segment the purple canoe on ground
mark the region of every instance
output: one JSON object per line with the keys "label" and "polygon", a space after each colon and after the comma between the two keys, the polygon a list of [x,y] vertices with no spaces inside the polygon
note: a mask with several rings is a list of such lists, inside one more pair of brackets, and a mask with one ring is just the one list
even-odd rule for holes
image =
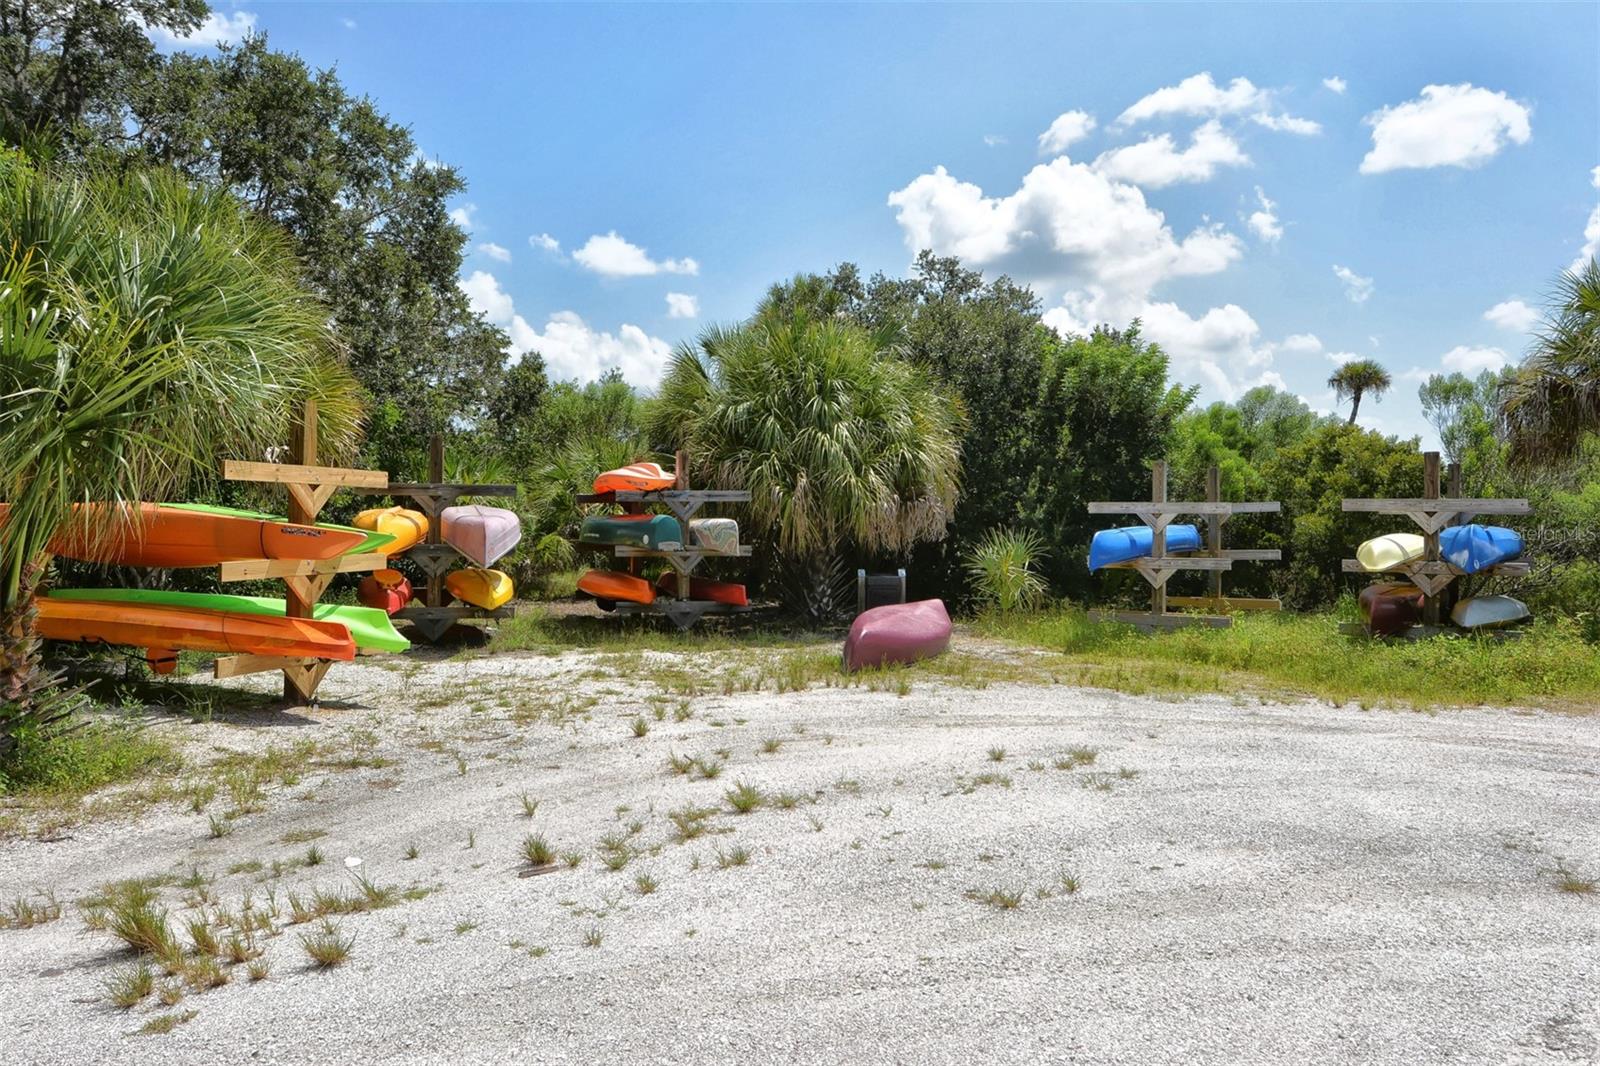
{"label": "purple canoe on ground", "polygon": [[521,538],[520,520],[514,512],[501,508],[477,505],[447,507],[442,514],[441,534],[444,540],[480,567],[487,568],[514,548]]}
{"label": "purple canoe on ground", "polygon": [[869,609],[855,618],[844,646],[845,669],[851,671],[893,663],[909,663],[941,654],[948,649],[952,627],[944,604],[938,598],[903,604],[892,604]]}

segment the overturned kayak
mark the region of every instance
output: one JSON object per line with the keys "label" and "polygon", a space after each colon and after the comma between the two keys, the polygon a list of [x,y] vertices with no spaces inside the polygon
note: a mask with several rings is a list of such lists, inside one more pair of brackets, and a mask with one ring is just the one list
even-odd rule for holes
{"label": "overturned kayak", "polygon": [[1458,602],[1450,614],[1452,622],[1463,629],[1494,628],[1509,625],[1530,617],[1530,612],[1524,603],[1509,596],[1496,595],[1466,598]]}
{"label": "overturned kayak", "polygon": [[[50,592],[47,598],[52,601],[140,604],[179,609],[252,615],[267,618],[283,618],[287,606],[282,598],[137,589],[58,589]],[[359,649],[375,651],[402,652],[410,647],[409,641],[395,630],[386,612],[368,607],[319,603],[313,607],[313,621],[344,625]]]}
{"label": "overturned kayak", "polygon": [[942,600],[930,599],[903,604],[891,604],[869,609],[856,618],[844,643],[843,658],[846,670],[852,671],[895,663],[906,664],[941,654],[948,649],[953,628]]}
{"label": "overturned kayak", "polygon": [[[702,600],[736,606],[749,606],[746,585],[693,577],[690,583],[689,599]],[[678,597],[678,574],[668,571],[656,579],[657,594]]]}
{"label": "overturned kayak", "polygon": [[494,610],[509,602],[515,593],[512,579],[502,571],[475,568],[454,571],[445,576],[445,585],[451,594],[465,603],[487,610]]}
{"label": "overturned kayak", "polygon": [[113,504],[76,505],[72,516],[47,546],[50,553],[87,562],[146,567],[205,567],[233,561],[265,559],[298,560],[328,560],[353,551],[368,540],[364,532],[345,528],[291,523],[281,519],[218,508],[140,503],[137,528],[122,535],[105,535],[105,524],[119,516]]}
{"label": "overturned kayak", "polygon": [[[311,524],[318,528],[362,535],[363,540],[341,554],[363,554],[389,550],[394,537],[388,533],[363,528],[358,525],[348,526],[319,521]],[[166,503],[160,507],[244,518],[267,522],[284,523],[288,521],[285,517],[263,512],[234,508],[218,505],[187,503]]]}
{"label": "overturned kayak", "polygon": [[647,605],[653,603],[656,597],[655,589],[647,580],[622,572],[602,570],[591,570],[578,580],[577,588],[600,601],[602,606],[620,601]]}
{"label": "overturned kayak", "polygon": [[1423,556],[1425,549],[1425,539],[1419,534],[1397,533],[1374,538],[1364,542],[1357,548],[1356,557],[1361,566],[1369,572],[1381,572],[1402,566]]}
{"label": "overturned kayak", "polygon": [[580,541],[584,543],[613,546],[627,546],[657,551],[682,549],[683,536],[682,526],[675,517],[668,515],[594,515],[583,518],[580,529]]}
{"label": "overturned kayak", "polygon": [[375,571],[362,578],[358,586],[358,599],[367,607],[380,610],[391,616],[405,607],[413,597],[413,589],[407,578],[400,571],[385,568]]}
{"label": "overturned kayak", "polygon": [[405,552],[425,538],[429,530],[429,520],[422,512],[398,506],[364,510],[357,514],[352,523],[358,528],[388,535],[391,539],[382,549],[386,554],[395,555]]}
{"label": "overturned kayak", "polygon": [[1470,524],[1442,529],[1439,534],[1440,558],[1467,574],[1473,574],[1519,557],[1523,550],[1523,538],[1513,530],[1504,527]]}
{"label": "overturned kayak", "polygon": [[465,505],[446,508],[441,514],[441,535],[443,540],[480,567],[487,567],[511,551],[521,540],[521,523],[516,513],[507,509],[480,505]]}
{"label": "overturned kayak", "polygon": [[1384,636],[1398,635],[1420,621],[1424,602],[1423,590],[1409,583],[1380,583],[1363,588],[1357,600],[1368,633]]}
{"label": "overturned kayak", "polygon": [[594,493],[603,493],[621,491],[659,491],[672,488],[676,482],[675,476],[653,462],[641,462],[602,473],[593,482]]}
{"label": "overturned kayak", "polygon": [[739,548],[739,530],[737,520],[730,518],[704,518],[689,520],[690,542],[695,547],[720,554],[737,555]]}
{"label": "overturned kayak", "polygon": [[[1093,571],[1109,566],[1151,556],[1153,548],[1153,529],[1147,524],[1099,531],[1093,535],[1089,553],[1089,570]],[[1198,550],[1202,543],[1196,526],[1188,524],[1169,524],[1166,529],[1166,550],[1169,554]]]}

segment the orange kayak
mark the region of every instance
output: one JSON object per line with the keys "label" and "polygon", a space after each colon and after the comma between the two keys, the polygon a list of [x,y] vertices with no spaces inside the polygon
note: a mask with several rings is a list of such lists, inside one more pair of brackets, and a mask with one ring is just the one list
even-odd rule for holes
{"label": "orange kayak", "polygon": [[392,535],[395,539],[383,549],[386,554],[393,556],[405,552],[425,538],[429,530],[429,520],[422,512],[398,506],[365,510],[356,515],[352,522],[355,527]]}
{"label": "orange kayak", "polygon": [[[742,584],[692,577],[690,585],[690,598],[694,600],[704,600],[736,606],[748,606],[747,588]],[[675,597],[678,593],[678,578],[676,573],[670,571],[660,575],[656,583],[657,593]]]}
{"label": "orange kayak", "polygon": [[125,536],[102,540],[100,527],[113,515],[108,505],[76,506],[74,515],[48,545],[50,553],[84,561],[146,567],[207,567],[230,561],[259,559],[324,560],[339,557],[366,541],[364,533],[280,521],[141,503],[139,529]]}
{"label": "orange kayak", "polygon": [[577,588],[601,601],[619,601],[643,604],[654,603],[655,590],[647,580],[621,572],[592,570],[585,574],[577,583]]}
{"label": "orange kayak", "polygon": [[675,475],[664,471],[657,463],[643,462],[605,472],[597,477],[593,484],[593,492],[598,493],[621,491],[657,491],[671,489],[676,483]]}
{"label": "orange kayak", "polygon": [[339,660],[353,660],[356,648],[348,628],[343,623],[141,603],[43,598],[36,600],[38,635],[51,640],[136,646],[148,649],[148,658],[158,672],[170,672],[178,650],[240,653]]}

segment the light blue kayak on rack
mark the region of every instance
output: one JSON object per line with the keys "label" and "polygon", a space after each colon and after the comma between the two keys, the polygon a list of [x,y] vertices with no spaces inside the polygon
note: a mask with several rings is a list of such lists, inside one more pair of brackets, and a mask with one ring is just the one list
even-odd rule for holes
{"label": "light blue kayak on rack", "polygon": [[[1150,556],[1153,548],[1153,529],[1146,524],[1099,531],[1094,534],[1091,542],[1088,565],[1091,572],[1112,565]],[[1170,554],[1198,550],[1201,546],[1201,539],[1197,526],[1188,524],[1171,524],[1166,527],[1166,551]]]}

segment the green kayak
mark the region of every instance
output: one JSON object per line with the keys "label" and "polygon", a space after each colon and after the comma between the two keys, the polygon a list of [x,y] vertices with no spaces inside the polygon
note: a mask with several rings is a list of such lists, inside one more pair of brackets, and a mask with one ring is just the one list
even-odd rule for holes
{"label": "green kayak", "polygon": [[[282,616],[287,608],[282,598],[118,588],[114,589],[60,589],[49,592],[48,597],[54,599],[105,602],[140,603],[268,616]],[[397,632],[385,611],[368,607],[316,604],[313,614],[315,620],[345,624],[358,649],[378,651],[403,652],[409,648],[410,642]]]}
{"label": "green kayak", "polygon": [[[347,554],[366,554],[380,551],[395,540],[395,535],[360,529],[355,527],[317,521],[317,527],[359,534],[367,538]],[[189,503],[164,503],[160,506],[197,512],[283,522],[286,518],[265,513],[216,505]]]}
{"label": "green kayak", "polygon": [[669,515],[604,515],[583,518],[579,539],[586,544],[620,545],[652,550],[681,550],[683,545],[682,527],[677,519]]}

